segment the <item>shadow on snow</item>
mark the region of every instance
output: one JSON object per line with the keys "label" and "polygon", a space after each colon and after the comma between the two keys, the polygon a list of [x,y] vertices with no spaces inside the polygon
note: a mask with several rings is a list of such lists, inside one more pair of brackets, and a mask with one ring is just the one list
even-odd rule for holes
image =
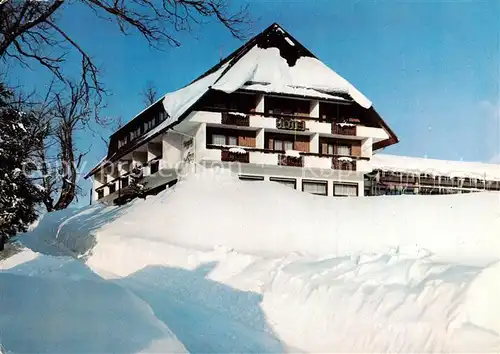
{"label": "shadow on snow", "polygon": [[84,264],[76,260],[45,257],[39,257],[7,271],[0,272],[0,340],[6,349],[13,352],[87,352],[165,352],[170,348],[176,336],[190,352],[284,352],[283,347],[268,325],[260,306],[261,295],[251,292],[239,291],[205,277],[216,266],[212,262],[193,270],[189,270],[160,266],[149,266],[125,278],[114,280],[102,279]]}

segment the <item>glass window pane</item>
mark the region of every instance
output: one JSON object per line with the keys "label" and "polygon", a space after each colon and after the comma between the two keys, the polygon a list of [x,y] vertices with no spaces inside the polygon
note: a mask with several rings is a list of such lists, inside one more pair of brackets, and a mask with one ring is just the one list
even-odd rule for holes
{"label": "glass window pane", "polygon": [[296,185],[296,181],[293,179],[288,180],[280,179],[276,179],[270,178],[270,181],[276,182],[288,187],[295,189]]}
{"label": "glass window pane", "polygon": [[321,182],[303,182],[303,191],[306,192],[314,194],[327,195],[327,183]]}
{"label": "glass window pane", "polygon": [[228,144],[230,145],[234,145],[234,146],[238,145],[237,140],[237,138],[233,136],[229,136],[231,137],[228,137]]}
{"label": "glass window pane", "polygon": [[226,143],[226,137],[223,135],[216,134],[212,135],[212,144],[217,145],[225,145]]}
{"label": "glass window pane", "polygon": [[331,155],[335,154],[334,153],[334,148],[333,144],[328,144],[327,147],[327,153]]}
{"label": "glass window pane", "polygon": [[339,184],[335,184],[334,187],[334,195],[339,196],[357,196],[357,186],[353,185]]}
{"label": "glass window pane", "polygon": [[284,148],[285,152],[287,150],[293,150],[293,142],[289,141],[285,141],[284,144]]}
{"label": "glass window pane", "polygon": [[283,150],[283,141],[279,140],[274,140],[274,150]]}
{"label": "glass window pane", "polygon": [[339,145],[337,148],[337,154],[340,155],[345,156],[349,156],[351,155],[350,148],[348,145]]}

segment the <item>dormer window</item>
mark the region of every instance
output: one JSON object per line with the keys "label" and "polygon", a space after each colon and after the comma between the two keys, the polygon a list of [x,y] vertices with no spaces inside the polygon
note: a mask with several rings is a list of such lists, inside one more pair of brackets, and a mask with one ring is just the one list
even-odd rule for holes
{"label": "dormer window", "polygon": [[144,132],[146,132],[152,129],[153,127],[154,129],[155,123],[155,119],[153,118],[149,120],[144,123]]}
{"label": "dormer window", "polygon": [[141,131],[139,126],[138,128],[130,132],[130,141],[131,141],[137,138],[141,135]]}
{"label": "dormer window", "polygon": [[122,148],[124,146],[128,143],[128,139],[126,135],[125,137],[122,137],[124,138],[118,140],[118,149]]}

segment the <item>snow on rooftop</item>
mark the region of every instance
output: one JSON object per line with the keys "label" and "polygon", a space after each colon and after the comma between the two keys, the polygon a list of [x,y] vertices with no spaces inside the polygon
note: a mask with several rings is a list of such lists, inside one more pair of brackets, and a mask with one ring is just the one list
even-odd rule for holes
{"label": "snow on rooftop", "polygon": [[454,177],[460,177],[477,178],[491,180],[500,180],[500,164],[491,164],[475,162],[451,161],[425,158],[380,154],[376,154],[372,157],[371,162],[373,169],[387,170],[396,172],[421,173]]}
{"label": "snow on rooftop", "polygon": [[[223,65],[216,71],[202,78],[179,90],[165,95],[163,99],[163,105],[168,115],[167,119],[155,128],[143,136],[142,140],[146,139],[174,123],[200,98],[210,89],[218,90],[228,93],[232,93],[242,88],[265,92],[289,94],[330,99],[341,99],[342,94],[348,94],[359,104],[365,108],[370,108],[372,103],[352,85],[316,58],[308,57],[300,57],[294,66],[290,67],[285,59],[281,56],[278,48],[271,48],[263,49],[255,46],[241,58],[233,63],[234,59]],[[247,84],[250,82],[258,82],[259,84]],[[225,72],[230,65],[232,66]]]}
{"label": "snow on rooftop", "polygon": [[255,46],[242,58],[231,67],[217,82],[212,88],[226,92],[231,93],[242,87],[248,82],[266,83],[265,92],[288,93],[295,93],[294,90],[304,89],[310,93],[314,91],[325,94],[320,97],[328,98],[340,94],[348,94],[359,104],[365,108],[370,108],[372,103],[348,82],[316,58],[308,57],[300,57],[294,66],[290,66],[285,59],[281,56],[278,48],[271,48],[263,49]]}

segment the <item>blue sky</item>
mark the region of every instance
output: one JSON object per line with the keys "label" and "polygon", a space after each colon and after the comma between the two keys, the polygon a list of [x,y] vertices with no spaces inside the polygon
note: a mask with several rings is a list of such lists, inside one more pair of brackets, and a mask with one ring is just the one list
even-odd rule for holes
{"label": "blue sky", "polygon": [[[348,80],[373,101],[376,109],[400,138],[400,143],[384,150],[388,153],[446,159],[489,162],[500,157],[500,107],[499,103],[500,59],[500,1],[340,1],[330,0],[274,1],[252,0],[249,8],[253,18],[252,33],[256,34],[275,21],[280,24],[329,66]],[[143,108],[139,92],[147,80],[155,82],[162,94],[182,87],[242,44],[215,22],[194,29],[194,33],[178,34],[183,46],[177,48],[165,47],[163,51],[152,50],[138,35],[123,37],[113,24],[95,18],[91,13],[78,4],[63,14],[62,25],[95,59],[102,69],[103,81],[110,93],[106,115],[128,121]],[[30,70],[14,68],[9,73],[10,81],[28,87],[45,85],[49,75],[42,69]],[[93,144],[87,167],[96,163],[106,152],[102,142],[89,136],[80,138],[78,143],[83,147]]]}

